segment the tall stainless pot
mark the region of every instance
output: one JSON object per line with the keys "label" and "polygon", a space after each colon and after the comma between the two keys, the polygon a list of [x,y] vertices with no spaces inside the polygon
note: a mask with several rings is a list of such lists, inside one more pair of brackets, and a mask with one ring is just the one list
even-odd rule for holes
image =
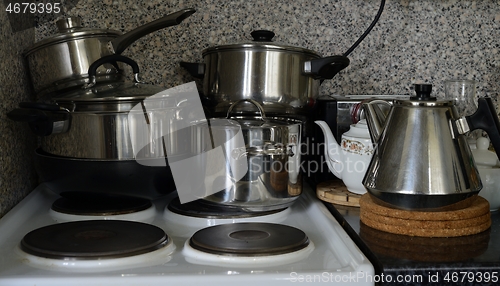
{"label": "tall stainless pot", "polygon": [[[14,120],[28,122],[32,130],[41,137],[41,149],[49,154],[71,158],[105,160],[131,160],[139,158],[164,158],[167,153],[176,155],[185,154],[191,151],[189,146],[179,141],[183,138],[179,132],[189,132],[189,130],[182,130],[175,133],[169,133],[167,129],[175,130],[177,124],[183,120],[182,104],[177,97],[171,97],[167,94],[153,98],[149,97],[165,89],[145,84],[118,81],[111,84],[98,84],[93,87],[59,94],[58,98],[54,98],[48,103],[21,103],[21,108],[9,112],[8,116]],[[134,61],[119,55],[111,55],[101,59],[91,66],[89,74],[95,74],[97,67],[106,62],[118,61],[125,62],[132,65],[134,73],[138,75],[138,66]],[[147,137],[149,143],[146,147],[139,146],[134,140]],[[143,106],[145,98],[153,107],[134,109],[135,106]],[[146,117],[148,124],[147,128],[142,125]]]}
{"label": "tall stainless pot", "polygon": [[[105,55],[120,54],[136,40],[148,34],[163,28],[179,24],[183,20],[195,12],[195,9],[185,9],[168,15],[162,18],[139,27],[122,35],[121,32],[112,30],[83,28],[80,23],[80,19],[75,17],[59,20],[57,24],[60,33],[52,37],[47,38],[35,44],[24,52],[28,65],[34,90],[37,96],[81,86],[89,81],[87,72],[91,64]],[[97,69],[98,82],[121,80],[122,76],[116,63],[107,63]]]}

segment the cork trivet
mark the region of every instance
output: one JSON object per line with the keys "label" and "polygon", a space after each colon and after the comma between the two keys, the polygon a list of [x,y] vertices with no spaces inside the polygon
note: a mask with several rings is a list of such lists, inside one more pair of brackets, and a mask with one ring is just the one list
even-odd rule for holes
{"label": "cork trivet", "polygon": [[375,203],[369,194],[364,194],[359,201],[361,209],[383,216],[403,219],[436,221],[447,220],[460,220],[477,217],[485,214],[489,214],[489,204],[487,200],[479,196],[475,196],[475,199],[469,207],[457,210],[437,212],[413,211],[403,210],[386,207]]}
{"label": "cork trivet", "polygon": [[491,220],[488,220],[487,222],[480,225],[473,226],[461,228],[456,228],[446,229],[448,228],[439,229],[419,228],[411,226],[404,226],[390,225],[378,222],[370,219],[366,217],[361,217],[361,221],[368,226],[373,228],[391,233],[398,234],[402,234],[411,236],[430,237],[454,237],[470,235],[479,233],[484,231],[491,227]]}
{"label": "cork trivet", "polygon": [[490,238],[490,232],[489,230],[473,235],[458,237],[438,237],[434,238],[409,236],[389,233],[377,230],[362,223],[360,225],[360,236],[370,249],[377,254],[392,257],[398,259],[405,259],[423,262],[453,262],[466,260],[480,255],[487,250]]}
{"label": "cork trivet", "polygon": [[345,185],[340,181],[327,181],[319,184],[318,183],[316,192],[319,199],[333,204],[340,205],[356,207],[360,207],[359,201],[362,195],[354,193],[348,191]]}
{"label": "cork trivet", "polygon": [[439,221],[402,219],[398,218],[382,216],[368,211],[362,208],[360,210],[360,215],[361,219],[370,219],[370,220],[388,225],[406,227],[428,229],[453,229],[469,227],[480,225],[485,223],[490,220],[490,214],[488,213],[477,217],[464,219],[460,220],[443,220]]}

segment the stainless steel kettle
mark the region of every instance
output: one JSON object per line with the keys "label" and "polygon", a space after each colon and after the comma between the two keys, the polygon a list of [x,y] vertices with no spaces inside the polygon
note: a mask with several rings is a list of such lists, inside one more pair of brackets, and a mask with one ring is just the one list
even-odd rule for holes
{"label": "stainless steel kettle", "polygon": [[478,194],[482,187],[478,171],[464,134],[475,129],[483,129],[488,133],[495,149],[500,154],[500,125],[491,98],[482,98],[478,100],[478,109],[473,115],[460,118],[452,101],[439,101],[431,95],[432,85],[418,84],[414,86],[417,95],[407,100],[395,100],[387,116],[379,109],[376,101],[363,103],[363,107],[372,139],[377,145],[363,180],[363,184],[371,195],[379,202],[399,209],[435,211],[464,207],[471,201],[466,199]]}

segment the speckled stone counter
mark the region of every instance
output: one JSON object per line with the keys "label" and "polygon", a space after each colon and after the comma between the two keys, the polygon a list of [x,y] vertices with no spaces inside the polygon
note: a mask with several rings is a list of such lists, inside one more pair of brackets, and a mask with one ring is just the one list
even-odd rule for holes
{"label": "speckled stone counter", "polygon": [[326,204],[329,209],[373,264],[376,270],[381,285],[403,285],[396,280],[403,279],[405,285],[498,285],[500,281],[500,224],[500,212],[491,212],[492,224],[490,229],[479,234],[469,236],[449,238],[425,238],[391,234],[373,229],[360,222],[358,208]]}
{"label": "speckled stone counter", "polygon": [[37,182],[32,160],[32,152],[35,147],[36,138],[26,126],[13,122],[7,118],[6,113],[16,107],[20,101],[32,100],[27,76],[22,59],[21,52],[34,41],[34,28],[14,33],[3,7],[3,1],[0,5],[0,49],[0,170],[0,217],[15,205],[35,187]]}

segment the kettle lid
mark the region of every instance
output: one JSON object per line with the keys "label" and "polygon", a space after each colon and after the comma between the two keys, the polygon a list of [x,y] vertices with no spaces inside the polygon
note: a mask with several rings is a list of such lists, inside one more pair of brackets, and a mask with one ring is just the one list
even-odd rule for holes
{"label": "kettle lid", "polygon": [[436,101],[436,97],[435,97],[431,95],[432,89],[432,84],[415,84],[414,87],[416,94],[415,96],[410,97],[410,100],[427,101]]}

